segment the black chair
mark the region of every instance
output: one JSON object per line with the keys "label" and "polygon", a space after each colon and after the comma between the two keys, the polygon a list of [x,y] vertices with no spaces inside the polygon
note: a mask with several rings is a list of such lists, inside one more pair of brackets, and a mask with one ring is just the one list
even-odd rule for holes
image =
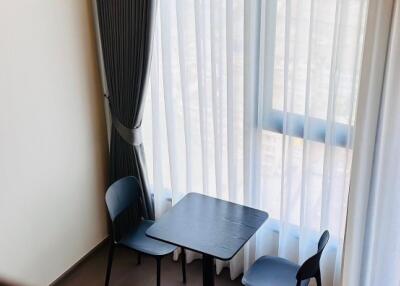
{"label": "black chair", "polygon": [[318,286],[321,286],[320,259],[323,251],[329,239],[329,232],[325,231],[319,240],[317,253],[307,260],[300,266],[285,259],[277,257],[265,256],[261,257],[254,263],[243,277],[241,282],[245,285],[250,286],[293,286],[295,285],[300,286],[304,286],[308,285],[311,278],[315,278]]}
{"label": "black chair", "polygon": [[[155,222],[151,220],[143,220],[141,216],[141,188],[136,178],[130,176],[121,179],[113,183],[108,189],[106,193],[106,203],[112,224],[112,239],[110,247],[105,283],[106,286],[109,284],[113,259],[114,247],[123,247],[131,249],[137,252],[138,256],[138,264],[140,264],[140,258],[142,253],[150,255],[156,258],[157,266],[157,286],[160,286],[160,280],[161,258],[173,252],[177,247],[173,245],[152,239],[146,236],[145,231]],[[186,283],[186,265],[185,252],[183,249],[182,254],[182,266],[183,282]]]}

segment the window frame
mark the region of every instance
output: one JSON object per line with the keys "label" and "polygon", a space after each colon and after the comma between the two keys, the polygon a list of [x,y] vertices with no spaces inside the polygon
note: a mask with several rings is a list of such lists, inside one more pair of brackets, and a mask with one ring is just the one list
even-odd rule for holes
{"label": "window frame", "polygon": [[[262,95],[263,108],[262,125],[263,130],[313,141],[345,148],[352,148],[352,135],[354,127],[343,123],[335,122],[328,123],[328,120],[318,118],[291,112],[287,112],[273,108],[273,90],[274,70],[275,48],[276,28],[277,0],[266,1],[265,22],[264,33],[265,37],[264,42],[264,49],[259,50],[264,54],[260,56],[264,63],[264,74],[262,77],[264,82],[263,86]],[[329,134],[333,135],[329,139]]]}

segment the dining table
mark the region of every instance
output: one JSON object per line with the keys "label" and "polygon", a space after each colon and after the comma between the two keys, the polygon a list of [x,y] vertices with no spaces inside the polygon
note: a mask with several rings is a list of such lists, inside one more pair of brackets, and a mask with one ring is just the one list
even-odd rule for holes
{"label": "dining table", "polygon": [[152,238],[203,254],[202,256],[203,285],[211,286],[215,285],[215,272],[214,259],[219,259],[225,261],[232,259],[245,244],[256,232],[268,218],[268,213],[257,209],[201,194],[197,193],[188,193],[168,211],[163,215],[146,231],[146,235]]}

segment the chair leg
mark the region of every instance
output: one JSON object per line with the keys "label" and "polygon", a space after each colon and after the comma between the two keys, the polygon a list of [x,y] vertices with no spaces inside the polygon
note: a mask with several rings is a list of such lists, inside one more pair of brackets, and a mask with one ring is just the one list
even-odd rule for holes
{"label": "chair leg", "polygon": [[141,254],[139,251],[137,254],[137,265],[140,265],[141,263]]}
{"label": "chair leg", "polygon": [[320,270],[318,270],[315,276],[316,282],[317,282],[317,286],[322,286],[321,277],[321,275]]}
{"label": "chair leg", "polygon": [[161,257],[156,257],[157,265],[157,286],[160,286],[161,274]]}
{"label": "chair leg", "polygon": [[108,262],[107,266],[105,282],[105,286],[108,286],[109,284],[109,280],[110,280],[112,264],[113,261],[114,245],[112,241],[110,247],[109,251]]}
{"label": "chair leg", "polygon": [[186,255],[185,250],[186,249],[182,248],[182,271],[183,279],[183,283],[186,283]]}

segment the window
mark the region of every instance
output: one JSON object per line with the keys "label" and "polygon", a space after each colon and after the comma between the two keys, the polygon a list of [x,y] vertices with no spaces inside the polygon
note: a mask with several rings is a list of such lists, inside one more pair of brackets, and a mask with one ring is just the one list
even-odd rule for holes
{"label": "window", "polygon": [[[315,7],[319,3],[309,2],[313,7],[297,3],[293,5],[296,9],[289,12],[291,16],[289,20],[286,16],[288,11],[283,1],[266,1],[265,28],[261,27],[261,32],[264,36],[264,45],[261,55],[261,59],[264,63],[263,104],[263,116],[262,125],[265,130],[323,143],[327,142],[335,146],[351,148],[356,97],[358,86],[358,80],[360,53],[360,45],[362,41],[363,17],[355,17],[347,19],[346,28],[339,27],[336,18],[338,13],[335,1],[324,2],[325,8]],[[334,49],[353,49],[346,58],[342,60],[334,57],[340,56],[340,52]],[[351,35],[359,38],[357,43],[352,42],[345,38]],[[352,1],[352,12],[358,7],[356,1]],[[334,41],[341,42],[334,37],[341,37],[340,41],[346,41],[335,46]],[[332,99],[331,93],[338,94]],[[348,29],[345,34],[342,29]]]}
{"label": "window", "polygon": [[[260,234],[256,249],[265,255],[264,241],[273,253],[300,260],[311,249],[312,239],[322,229],[329,229],[338,252],[343,238],[351,167],[352,141],[366,14],[366,0],[270,0],[266,1],[222,0],[161,0],[152,62],[150,86],[143,122],[144,137],[150,181],[155,192],[156,212],[162,213],[168,206],[161,201],[172,194],[172,203],[177,202],[186,192],[198,192],[244,204],[268,211],[270,218]],[[330,277],[340,276],[335,259],[341,259],[341,252],[328,257]],[[254,22],[256,26],[248,31],[247,21]],[[255,52],[247,50],[249,42],[256,47]],[[249,78],[248,70],[256,75]],[[253,40],[247,42],[250,33]]]}

